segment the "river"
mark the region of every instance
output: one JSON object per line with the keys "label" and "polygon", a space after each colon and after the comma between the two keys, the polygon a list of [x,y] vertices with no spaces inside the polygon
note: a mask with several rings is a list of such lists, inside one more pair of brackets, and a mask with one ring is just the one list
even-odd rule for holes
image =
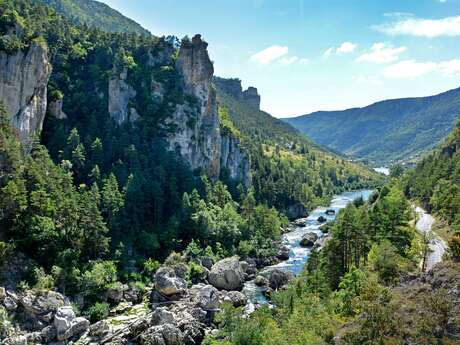
{"label": "river", "polygon": [[[282,236],[283,244],[287,246],[290,250],[289,259],[278,264],[268,267],[264,269],[276,268],[292,272],[296,275],[301,272],[311,253],[311,248],[307,248],[300,246],[300,241],[303,235],[310,232],[316,233],[320,240],[324,235],[319,228],[325,223],[320,223],[316,220],[321,216],[327,219],[327,222],[333,221],[336,217],[339,211],[347,206],[351,202],[361,197],[367,202],[373,191],[371,190],[360,190],[356,191],[345,192],[339,195],[334,196],[329,207],[319,207],[312,211],[308,217],[300,220],[307,226],[296,226],[295,230],[287,233]],[[250,303],[249,302],[245,310],[250,313],[254,310],[256,304],[269,304],[268,299],[262,294],[262,289],[256,286],[253,280],[246,283],[242,292],[247,296]],[[335,215],[329,215],[326,214],[326,210],[335,210]]]}

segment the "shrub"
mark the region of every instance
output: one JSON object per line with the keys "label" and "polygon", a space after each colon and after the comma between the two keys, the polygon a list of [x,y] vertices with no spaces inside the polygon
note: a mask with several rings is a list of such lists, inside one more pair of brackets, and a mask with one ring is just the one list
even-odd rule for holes
{"label": "shrub", "polygon": [[108,317],[110,309],[110,308],[108,303],[100,303],[98,302],[88,308],[87,314],[89,318],[92,323],[96,322]]}

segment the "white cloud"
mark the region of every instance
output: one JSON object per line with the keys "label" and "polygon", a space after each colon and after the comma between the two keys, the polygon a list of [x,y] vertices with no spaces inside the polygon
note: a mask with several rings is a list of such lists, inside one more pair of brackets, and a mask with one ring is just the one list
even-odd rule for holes
{"label": "white cloud", "polygon": [[281,62],[282,63],[288,65],[292,64],[298,61],[300,59],[296,56],[291,56],[293,57],[285,57],[280,60]]}
{"label": "white cloud", "polygon": [[375,26],[374,29],[378,31],[392,36],[399,35],[407,35],[431,38],[443,36],[460,36],[460,16],[448,17],[440,19],[432,19],[410,18],[405,19],[391,23]]}
{"label": "white cloud", "polygon": [[326,57],[328,57],[334,52],[334,48],[332,47],[331,47],[327,49],[326,49],[324,53],[322,54]]}
{"label": "white cloud", "polygon": [[251,56],[250,60],[263,64],[268,64],[273,61],[278,59],[288,54],[288,47],[284,46],[280,46],[274,45],[263,50]]}
{"label": "white cloud", "polygon": [[310,60],[307,58],[300,58],[299,61],[300,64],[305,64],[309,63]]}
{"label": "white cloud", "polygon": [[383,70],[383,76],[388,79],[414,79],[418,77],[429,73],[437,70],[438,64],[434,62],[418,62],[414,60],[405,60],[394,64],[387,67]]}
{"label": "white cloud", "polygon": [[456,76],[460,75],[460,60],[458,59],[454,59],[454,60],[439,62],[438,67],[441,73],[447,76]]}
{"label": "white cloud", "polygon": [[407,50],[407,47],[403,46],[396,48],[387,45],[383,43],[374,43],[369,52],[363,54],[356,59],[357,62],[370,62],[380,64],[390,63],[399,60],[399,55]]}
{"label": "white cloud", "polygon": [[350,53],[354,51],[357,46],[358,45],[350,42],[343,42],[339,48],[337,49],[337,53]]}

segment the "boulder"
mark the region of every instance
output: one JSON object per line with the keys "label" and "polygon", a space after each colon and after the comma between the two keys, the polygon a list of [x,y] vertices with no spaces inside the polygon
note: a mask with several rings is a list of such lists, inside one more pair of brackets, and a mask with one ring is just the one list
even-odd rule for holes
{"label": "boulder", "polygon": [[307,219],[305,218],[298,218],[300,219],[296,219],[293,223],[298,227],[305,227],[307,223]]}
{"label": "boulder", "polygon": [[258,275],[255,279],[255,285],[260,287],[263,286],[268,286],[268,279],[260,275]]}
{"label": "boulder", "polygon": [[318,239],[318,237],[316,233],[309,232],[302,236],[300,243],[301,246],[306,247],[313,247],[315,243]]}
{"label": "boulder", "polygon": [[128,287],[128,289],[123,292],[123,297],[126,301],[134,303],[139,303],[141,300],[141,293],[137,287],[132,285]]}
{"label": "boulder", "polygon": [[232,257],[221,260],[213,265],[208,278],[210,284],[219,289],[226,290],[241,290],[243,286],[244,282],[244,273],[239,261],[237,257]]}
{"label": "boulder", "polygon": [[155,289],[162,294],[166,296],[181,295],[185,292],[187,288],[187,284],[185,280],[177,276],[173,268],[167,267],[161,267],[156,273],[154,279],[155,285]]}
{"label": "boulder", "polygon": [[219,291],[214,287],[210,285],[206,285],[199,289],[199,290],[195,297],[195,301],[198,306],[205,310],[213,310],[218,309],[220,304],[219,295]]}
{"label": "boulder", "polygon": [[327,215],[332,216],[336,214],[335,210],[331,209],[329,209],[325,212],[326,214]]}
{"label": "boulder", "polygon": [[247,303],[247,297],[242,293],[238,291],[228,291],[230,292],[226,292],[224,297],[223,298],[224,301],[232,303],[233,307],[238,307],[245,306]]}
{"label": "boulder", "polygon": [[323,223],[327,222],[327,219],[323,216],[321,216],[317,218],[317,220],[319,223]]}
{"label": "boulder", "polygon": [[108,323],[106,321],[102,320],[90,326],[90,330],[89,328],[90,334],[92,336],[101,338],[106,336],[110,331],[110,327]]}
{"label": "boulder", "polygon": [[156,309],[155,309],[152,314],[152,325],[159,325],[170,324],[175,325],[176,321],[173,313],[169,311],[166,307],[161,307]]}
{"label": "boulder", "polygon": [[44,342],[47,343],[56,338],[57,334],[56,328],[52,325],[48,325],[50,326],[47,326],[41,330],[41,336]]}
{"label": "boulder", "polygon": [[4,298],[3,303],[3,304],[7,311],[15,311],[17,308],[17,303],[10,297],[8,296]]}
{"label": "boulder", "polygon": [[180,329],[173,325],[169,324],[164,325],[154,326],[149,328],[148,330],[140,335],[139,340],[141,345],[184,345],[184,336]]}
{"label": "boulder", "polygon": [[71,306],[65,306],[59,308],[56,313],[54,319],[54,325],[56,329],[57,333],[57,339],[60,341],[67,339],[71,336],[70,331],[73,322],[75,318],[75,314]]}
{"label": "boulder", "polygon": [[280,260],[288,260],[289,258],[290,251],[289,247],[283,245],[283,246],[280,247],[277,253],[277,258]]}
{"label": "boulder", "polygon": [[274,290],[280,289],[281,288],[291,281],[294,277],[293,273],[280,270],[281,269],[274,269],[269,271],[269,280],[268,278],[270,288]]}
{"label": "boulder", "polygon": [[214,263],[213,259],[209,257],[202,257],[200,260],[202,266],[208,269],[209,270],[211,269]]}
{"label": "boulder", "polygon": [[44,321],[48,323],[52,321],[52,315],[61,307],[65,306],[65,300],[62,294],[52,291],[37,291],[27,290],[22,296],[19,301],[28,316],[34,319],[39,319]]}
{"label": "boulder", "polygon": [[89,329],[90,325],[90,322],[86,319],[82,317],[76,317],[72,323],[70,331],[72,337],[73,336],[78,335],[85,332]]}

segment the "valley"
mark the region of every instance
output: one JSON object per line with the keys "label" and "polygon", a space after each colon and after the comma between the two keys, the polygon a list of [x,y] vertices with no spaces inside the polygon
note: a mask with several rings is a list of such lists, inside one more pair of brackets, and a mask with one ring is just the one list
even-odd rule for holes
{"label": "valley", "polygon": [[[459,344],[460,334],[460,88],[432,97],[391,100],[339,112],[320,112],[291,119],[277,119],[262,108],[275,101],[288,101],[263,92],[271,81],[249,86],[244,79],[217,76],[230,56],[237,59],[238,50],[221,55],[226,49],[213,32],[180,37],[154,34],[104,1],[82,0],[0,0],[0,343],[7,345],[101,345],[252,345]],[[273,46],[251,56],[236,69],[247,77],[257,72],[272,80],[283,67],[287,78],[289,68],[308,68],[314,63],[282,46]],[[214,10],[210,7],[171,4],[145,4],[147,9],[175,6],[168,19],[155,12],[159,27],[166,18],[177,27],[195,18],[194,11]],[[349,41],[321,56],[322,64],[345,56],[362,47]],[[265,9],[268,3],[252,4]],[[139,3],[128,5],[134,11]]]}

